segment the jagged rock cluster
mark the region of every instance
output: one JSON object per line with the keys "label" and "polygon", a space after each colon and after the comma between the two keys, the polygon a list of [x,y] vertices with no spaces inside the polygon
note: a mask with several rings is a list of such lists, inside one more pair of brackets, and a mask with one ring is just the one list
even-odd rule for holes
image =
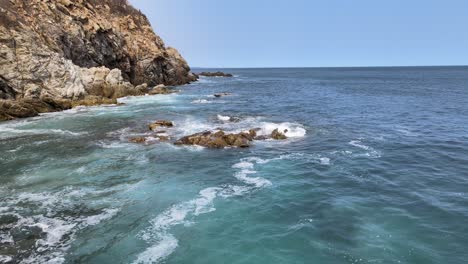
{"label": "jagged rock cluster", "polygon": [[[231,147],[242,148],[248,148],[254,140],[265,140],[269,139],[278,140],[284,140],[288,138],[285,134],[289,130],[279,131],[279,128],[274,129],[270,135],[259,135],[256,133],[262,129],[258,128],[253,128],[246,131],[235,133],[229,133],[219,129],[216,131],[206,131],[185,136],[173,142],[176,145],[193,145],[209,148],[219,149]],[[167,130],[159,130],[162,129],[170,129],[174,127],[174,123],[167,120],[159,120],[149,124],[149,130],[153,131],[154,133],[148,136],[141,136],[129,138],[129,142],[136,143],[153,144],[159,142],[165,142],[170,140],[171,138]]]}
{"label": "jagged rock cluster", "polygon": [[[97,102],[96,97],[102,97],[101,102],[128,95],[138,95],[147,92],[148,88],[159,84],[172,85],[180,85],[196,80],[196,75],[192,74],[187,63],[174,48],[166,48],[162,40],[154,33],[148,20],[141,12],[130,6],[126,0],[0,0],[0,120],[29,116],[34,112],[61,110],[71,104],[78,104],[90,96]],[[30,113],[22,116],[21,111],[10,111],[16,104],[21,104],[15,108],[28,108]],[[32,107],[44,103],[49,107]],[[59,108],[54,109],[57,103]]]}

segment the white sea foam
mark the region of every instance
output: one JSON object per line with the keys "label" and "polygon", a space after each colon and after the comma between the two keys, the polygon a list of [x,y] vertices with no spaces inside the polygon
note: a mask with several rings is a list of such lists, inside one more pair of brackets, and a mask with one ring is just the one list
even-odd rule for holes
{"label": "white sea foam", "polygon": [[330,158],[326,157],[322,157],[320,158],[319,159],[321,164],[324,165],[330,165]]}
{"label": "white sea foam", "polygon": [[151,221],[152,225],[150,229],[146,230],[141,234],[141,238],[148,242],[153,242],[154,244],[138,255],[137,260],[133,263],[157,263],[171,254],[176,249],[178,242],[174,236],[168,233],[168,230],[173,226],[185,223],[188,216],[191,215],[196,216],[214,211],[213,201],[222,189],[217,187],[211,187],[200,191],[199,196],[195,199],[175,205],[159,215]]}
{"label": "white sea foam", "polygon": [[254,164],[250,162],[246,161],[242,161],[238,163],[237,163],[232,166],[233,168],[244,169],[252,169],[254,168]]}
{"label": "white sea foam", "polygon": [[139,254],[137,260],[132,263],[138,264],[158,263],[162,260],[168,257],[178,246],[178,240],[174,236],[170,234],[162,235],[159,242],[148,248],[143,252]]}
{"label": "white sea foam", "polygon": [[141,238],[149,243],[153,243],[146,250],[139,254],[133,263],[137,264],[158,263],[162,261],[175,251],[178,245],[178,241],[173,235],[169,233],[170,228],[176,225],[184,224],[189,227],[193,222],[186,218],[191,217],[195,217],[199,215],[209,213],[216,210],[213,203],[216,197],[226,198],[243,195],[253,190],[271,185],[271,182],[266,179],[259,177],[249,177],[249,175],[258,173],[254,170],[255,164],[264,164],[272,160],[265,160],[255,157],[243,159],[231,167],[241,170],[233,175],[247,186],[229,185],[218,187],[212,187],[201,190],[198,197],[192,200],[175,205],[171,207],[154,218],[151,222],[151,226],[140,234]]}
{"label": "white sea foam", "polygon": [[248,177],[249,174],[254,174],[257,172],[255,171],[244,170],[235,174],[235,177],[241,181],[246,182],[244,183],[253,185],[258,188],[264,187],[272,185],[272,183],[268,180],[261,177]]}
{"label": "white sea foam", "polygon": [[124,103],[130,105],[135,105],[156,104],[161,105],[173,104],[178,101],[179,97],[179,95],[175,93],[171,94],[163,95],[155,95],[137,96],[133,96],[125,97],[117,99],[119,104],[120,103]]}
{"label": "white sea foam", "polygon": [[357,140],[352,140],[354,141],[350,141],[349,144],[356,147],[366,150],[368,150],[371,148],[368,146],[364,145],[361,141]]}
{"label": "white sea foam", "polygon": [[102,222],[103,221],[113,218],[119,211],[119,209],[105,209],[102,214],[96,215],[91,216],[84,218],[83,224],[84,222],[85,226],[93,226],[98,224]]}
{"label": "white sea foam", "polygon": [[231,117],[227,116],[219,115],[218,113],[217,118],[221,121],[226,122],[231,120]]}
{"label": "white sea foam", "polygon": [[180,136],[193,134],[196,133],[209,130],[213,130],[213,125],[202,121],[202,120],[193,117],[189,117],[184,120],[179,122],[177,126],[176,125],[175,130]]}
{"label": "white sea foam", "polygon": [[272,183],[268,180],[264,178],[260,177],[249,177],[249,175],[258,173],[254,169],[254,163],[250,162],[247,160],[240,160],[242,161],[232,166],[234,168],[241,169],[240,171],[235,173],[234,176],[239,180],[247,184],[252,185],[253,185],[258,188],[265,187],[272,185]]}
{"label": "white sea foam", "polygon": [[12,258],[8,256],[0,255],[0,263],[7,263],[13,260],[12,259]]}
{"label": "white sea foam", "polygon": [[195,104],[209,104],[213,102],[205,99],[196,99],[198,100],[194,100],[190,103]]}
{"label": "white sea foam", "polygon": [[108,142],[100,141],[96,143],[96,144],[102,148],[107,149],[113,149],[126,148],[124,149],[133,148],[137,146],[135,144],[131,144],[127,142],[128,143],[120,142]]}
{"label": "white sea foam", "polygon": [[281,132],[282,132],[289,138],[294,138],[303,137],[305,136],[307,131],[306,130],[302,125],[295,123],[291,123],[287,122],[283,123],[276,123],[264,122],[262,123],[261,124],[261,129],[259,134],[264,135],[270,135],[273,131],[273,130],[277,129]]}
{"label": "white sea foam", "polygon": [[366,150],[366,152],[362,154],[363,153],[354,154],[355,157],[360,157],[364,156],[365,157],[376,158],[380,158],[381,156],[381,155],[380,151],[376,150],[373,148],[364,144],[359,140],[353,140],[348,143],[348,144],[355,147],[365,150]]}
{"label": "white sea foam", "polygon": [[0,127],[0,132],[2,132],[0,139],[4,139],[17,136],[18,135],[24,134],[28,135],[47,134],[58,134],[68,136],[78,136],[85,135],[88,133],[86,132],[75,132],[66,130],[58,129],[24,129],[12,127]]}
{"label": "white sea foam", "polygon": [[[15,195],[10,195],[10,198],[0,203],[2,206],[5,205],[10,209],[14,211],[9,213],[19,219],[10,226],[9,230],[20,229],[26,227],[38,227],[44,235],[35,241],[34,249],[31,249],[27,258],[23,259],[21,263],[62,263],[65,261],[64,257],[66,252],[75,238],[76,233],[90,226],[96,225],[115,216],[120,209],[114,208],[107,208],[96,214],[85,216],[77,216],[73,215],[63,216],[58,212],[68,208],[73,208],[77,199],[81,197],[91,195],[96,190],[88,189],[83,189],[75,190],[67,188],[62,191],[54,193],[22,193]],[[30,204],[34,204],[34,211],[30,211]],[[11,231],[6,231],[6,235],[7,235]],[[28,211],[23,209],[28,207]]]}
{"label": "white sea foam", "polygon": [[79,168],[75,170],[78,174],[82,174],[86,171],[86,167],[84,166],[83,166],[79,167]]}

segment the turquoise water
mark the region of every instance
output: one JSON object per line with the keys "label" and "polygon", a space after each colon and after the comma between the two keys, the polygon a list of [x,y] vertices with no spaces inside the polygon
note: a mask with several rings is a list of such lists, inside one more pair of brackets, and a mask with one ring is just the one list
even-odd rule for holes
{"label": "turquoise water", "polygon": [[[429,68],[268,69],[247,69],[225,70],[237,75],[233,79],[214,78],[181,87],[181,94],[125,98],[120,100],[127,105],[83,108],[0,124],[0,263],[326,263],[466,263],[468,256],[468,67]],[[158,119],[174,120],[175,126],[166,133],[175,139],[184,135],[216,128],[235,131],[259,127],[264,134],[277,127],[289,129],[287,141],[258,141],[249,149],[210,150],[196,147],[177,147],[167,143],[140,145],[127,143],[130,136],[148,135],[147,124]],[[212,94],[225,91],[234,93],[230,97],[214,98]],[[228,116],[238,121],[230,123]]]}

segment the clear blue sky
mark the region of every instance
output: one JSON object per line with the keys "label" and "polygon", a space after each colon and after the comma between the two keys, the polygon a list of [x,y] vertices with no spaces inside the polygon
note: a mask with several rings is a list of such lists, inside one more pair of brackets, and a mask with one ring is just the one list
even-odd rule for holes
{"label": "clear blue sky", "polygon": [[285,1],[262,0],[129,0],[135,7],[141,9],[149,18],[155,31],[164,39],[167,45],[177,48],[193,67],[304,67],[359,66],[462,65],[468,65],[468,0],[289,0]]}

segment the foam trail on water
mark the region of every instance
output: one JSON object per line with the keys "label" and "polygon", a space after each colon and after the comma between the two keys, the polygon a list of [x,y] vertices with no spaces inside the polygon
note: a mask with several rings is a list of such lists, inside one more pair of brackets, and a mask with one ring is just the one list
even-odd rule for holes
{"label": "foam trail on water", "polygon": [[[18,194],[12,194],[9,199],[0,202],[1,208],[7,208],[4,210],[0,210],[0,217],[6,216],[13,217],[14,221],[11,222],[0,236],[0,243],[9,248],[15,248],[17,245],[13,233],[17,230],[37,230],[34,232],[40,232],[40,237],[34,238],[34,245],[27,253],[21,261],[21,263],[61,263],[65,262],[65,255],[75,238],[78,232],[88,227],[97,225],[102,222],[111,219],[121,210],[117,208],[107,208],[100,210],[95,210],[86,206],[80,207],[87,215],[79,215],[64,213],[77,206],[76,200],[82,200],[82,197],[96,195],[100,192],[94,189],[75,189],[67,188],[61,192],[49,193],[45,192],[39,193],[29,193],[25,192]],[[38,209],[30,210],[33,205]]]}
{"label": "foam trail on water", "polygon": [[269,186],[272,184],[269,180],[259,177],[248,177],[248,175],[258,173],[254,170],[255,164],[264,164],[275,159],[265,160],[255,157],[251,158],[243,159],[238,163],[234,164],[233,168],[241,170],[233,175],[248,186],[229,185],[221,187],[212,187],[201,190],[198,197],[192,200],[175,205],[171,207],[157,216],[150,222],[151,226],[140,234],[141,238],[149,243],[153,243],[146,250],[139,254],[133,263],[136,264],[158,263],[162,261],[174,252],[178,245],[178,241],[169,231],[174,226],[186,223],[189,216],[193,217],[212,212],[216,210],[213,203],[216,197],[226,198],[243,195],[253,190]]}
{"label": "foam trail on water", "polygon": [[21,129],[10,127],[0,127],[0,132],[7,132],[5,133],[1,133],[4,134],[0,136],[0,139],[5,139],[11,137],[15,137],[19,135],[17,134],[30,134],[28,135],[35,134],[58,134],[68,136],[76,136],[85,135],[88,133],[84,132],[74,132],[66,130],[58,129]]}
{"label": "foam trail on water", "polygon": [[363,156],[373,158],[379,158],[381,157],[381,153],[373,148],[369,146],[363,144],[362,141],[358,140],[353,140],[348,143],[348,144],[355,147],[368,151],[366,153],[357,155],[355,156]]}
{"label": "foam trail on water", "polygon": [[190,103],[195,104],[209,104],[213,102],[211,101],[209,101],[205,99],[196,99],[198,100],[194,100]]}
{"label": "foam trail on water", "polygon": [[187,216],[192,215],[196,216],[214,211],[213,202],[221,188],[211,187],[200,191],[198,198],[173,206],[159,215],[151,221],[152,225],[149,230],[144,231],[141,236],[142,239],[148,242],[153,242],[154,244],[138,255],[137,259],[134,263],[142,264],[151,263],[157,263],[171,254],[178,247],[178,240],[172,235],[167,232],[173,226],[184,223]]}
{"label": "foam trail on water", "polygon": [[178,247],[178,241],[173,235],[167,234],[162,236],[159,242],[153,246],[150,247],[143,252],[144,253],[139,254],[137,259],[134,263],[142,264],[151,263],[157,263],[166,258]]}
{"label": "foam trail on water", "polygon": [[234,165],[233,164],[233,168],[236,168],[241,170],[235,174],[235,177],[241,181],[242,181],[247,184],[253,185],[258,188],[264,187],[272,185],[272,183],[268,180],[261,177],[249,177],[248,175],[257,173],[257,171],[253,170],[254,166],[255,165],[251,162],[244,160]]}

